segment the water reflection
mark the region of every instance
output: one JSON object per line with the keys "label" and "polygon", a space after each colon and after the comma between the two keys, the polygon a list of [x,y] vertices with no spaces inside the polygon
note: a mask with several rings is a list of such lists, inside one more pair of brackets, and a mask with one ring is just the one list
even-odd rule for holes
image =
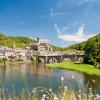
{"label": "water reflection", "polygon": [[54,91],[56,91],[58,90],[60,85],[61,85],[61,77],[64,77],[64,84],[69,87],[70,87],[75,90],[78,91],[79,89],[86,90],[88,89],[86,88],[92,87],[94,92],[95,92],[95,89],[99,94],[100,92],[100,77],[98,76],[92,76],[75,71],[60,69],[52,69],[48,68],[42,64],[38,64],[37,66],[32,64],[23,64],[25,63],[19,64],[20,63],[16,64],[7,64],[6,67],[0,67],[0,85],[1,89],[3,87],[7,88],[12,89],[13,85],[14,86],[16,90],[21,90],[23,88],[33,89],[35,87],[44,87],[50,89],[48,88],[53,88]]}

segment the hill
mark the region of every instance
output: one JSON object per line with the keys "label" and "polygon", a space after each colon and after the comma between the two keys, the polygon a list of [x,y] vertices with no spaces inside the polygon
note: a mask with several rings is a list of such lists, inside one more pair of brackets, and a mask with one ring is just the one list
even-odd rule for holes
{"label": "hill", "polygon": [[12,48],[14,45],[15,44],[17,48],[25,48],[29,46],[30,44],[35,43],[35,42],[36,41],[31,38],[26,37],[14,36],[8,36],[2,33],[0,33],[0,46],[7,46]]}
{"label": "hill", "polygon": [[81,43],[75,44],[65,48],[67,50],[83,50],[81,51],[85,50],[85,47],[88,42],[91,41],[96,42],[99,38],[100,40],[100,34],[97,35],[89,39],[88,40]]}

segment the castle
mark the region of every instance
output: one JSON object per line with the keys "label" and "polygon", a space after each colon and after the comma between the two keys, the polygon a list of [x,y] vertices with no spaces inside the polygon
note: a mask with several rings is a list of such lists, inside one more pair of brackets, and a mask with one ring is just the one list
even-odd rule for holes
{"label": "castle", "polygon": [[41,40],[38,38],[37,37],[37,42],[34,44],[30,46],[30,49],[34,51],[35,52],[41,53],[41,54],[45,53],[49,53],[53,52],[52,46],[46,41]]}

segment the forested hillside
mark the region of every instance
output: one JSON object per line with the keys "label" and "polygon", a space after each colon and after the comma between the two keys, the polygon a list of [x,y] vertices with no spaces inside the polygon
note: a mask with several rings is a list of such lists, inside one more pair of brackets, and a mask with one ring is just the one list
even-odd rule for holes
{"label": "forested hillside", "polygon": [[31,38],[26,37],[14,36],[8,36],[2,33],[0,33],[0,46],[4,46],[13,47],[14,45],[15,44],[17,48],[25,48],[31,44],[35,42],[36,41]]}
{"label": "forested hillside", "polygon": [[95,42],[99,37],[100,39],[100,34],[97,35],[91,38],[84,42],[72,45],[66,48],[67,49],[73,50],[71,49],[80,50],[85,50],[85,46],[88,42],[89,41],[94,41]]}

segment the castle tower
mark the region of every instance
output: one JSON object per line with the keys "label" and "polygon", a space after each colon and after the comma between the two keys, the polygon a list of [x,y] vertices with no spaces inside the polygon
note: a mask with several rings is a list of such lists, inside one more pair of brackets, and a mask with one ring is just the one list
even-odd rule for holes
{"label": "castle tower", "polygon": [[40,40],[40,39],[38,36],[37,41],[38,44]]}

